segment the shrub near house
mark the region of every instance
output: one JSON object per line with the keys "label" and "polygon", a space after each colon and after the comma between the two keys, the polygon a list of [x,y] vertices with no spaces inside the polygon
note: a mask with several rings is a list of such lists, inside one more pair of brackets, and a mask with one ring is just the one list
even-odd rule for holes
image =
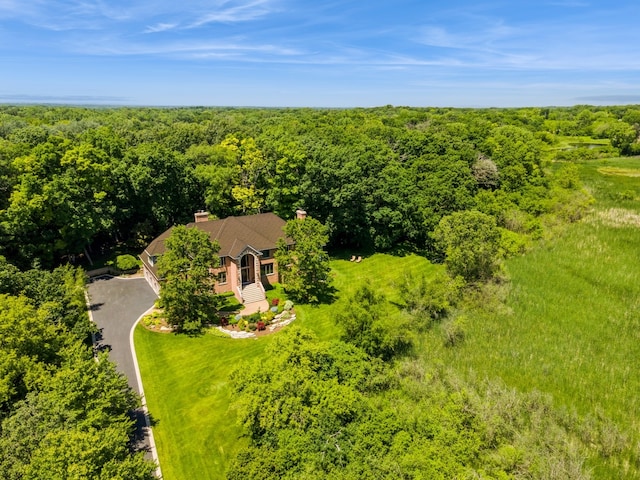
{"label": "shrub near house", "polygon": [[139,266],[138,260],[134,256],[126,254],[128,255],[118,255],[116,259],[116,268],[119,270],[124,272],[129,271],[137,270]]}

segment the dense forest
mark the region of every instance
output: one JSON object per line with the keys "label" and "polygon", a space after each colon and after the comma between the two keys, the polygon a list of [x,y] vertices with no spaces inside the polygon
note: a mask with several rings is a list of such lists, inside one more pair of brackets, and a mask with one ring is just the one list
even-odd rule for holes
{"label": "dense forest", "polygon": [[[417,252],[435,262],[446,259],[451,276],[427,283],[409,282],[421,290],[405,297],[406,318],[439,319],[462,294],[463,285],[486,281],[499,272],[499,265],[472,257],[479,244],[460,242],[484,227],[495,259],[524,252],[556,223],[579,220],[589,206],[590,195],[581,188],[576,161],[640,153],[640,106],[504,109],[382,108],[338,110],[305,109],[101,108],[34,106],[0,106],[0,476],[4,478],[149,478],[154,467],[132,452],[132,424],[127,413],[138,401],[103,353],[95,357],[89,345],[93,328],[86,314],[83,270],[117,251],[138,252],[165,228],[191,221],[196,210],[205,209],[217,217],[270,211],[289,219],[299,207],[328,227],[328,251]],[[366,288],[352,298],[353,309],[341,319],[345,334],[340,342],[322,343],[308,333],[295,330],[272,345],[273,364],[236,371],[232,380],[242,411],[239,416],[251,441],[231,467],[231,478],[259,478],[268,470],[274,478],[363,478],[367,477],[429,478],[472,475],[488,478],[553,478],[559,471],[564,478],[586,478],[581,461],[589,444],[605,456],[607,450],[586,423],[554,411],[548,398],[534,394],[520,396],[497,384],[468,383],[439,367],[408,362],[389,367],[412,347],[406,339],[385,337],[384,301]],[[271,414],[250,409],[266,398],[289,409]]]}
{"label": "dense forest", "polygon": [[[139,109],[105,109],[1,106],[0,111],[0,232],[4,257],[23,268],[39,265],[46,267],[96,254],[126,240],[139,246],[171,225],[190,221],[195,210],[205,209],[220,217],[268,210],[288,219],[301,207],[329,227],[331,246],[354,245],[384,250],[403,244],[425,252],[432,249],[431,233],[442,217],[453,212],[473,208],[496,217],[500,226],[519,234],[536,234],[538,216],[562,207],[553,182],[545,168],[549,160],[637,153],[640,109],[632,107],[490,110],[381,108],[348,110]],[[581,144],[580,136],[607,140],[596,144]],[[570,183],[570,168],[559,181],[561,186]],[[571,144],[557,143],[573,137]]]}

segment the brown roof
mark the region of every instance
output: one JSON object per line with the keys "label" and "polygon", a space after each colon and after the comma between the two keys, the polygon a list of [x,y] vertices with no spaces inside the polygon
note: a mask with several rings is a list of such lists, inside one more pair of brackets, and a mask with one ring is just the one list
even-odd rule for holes
{"label": "brown roof", "polygon": [[[283,228],[287,222],[271,212],[253,215],[243,216],[234,216],[223,219],[200,222],[194,222],[187,224],[187,228],[197,228],[208,233],[211,239],[219,242],[220,246],[219,257],[228,257],[238,258],[246,248],[250,247],[258,251],[270,249],[275,249],[277,240],[284,236]],[[149,255],[156,256],[163,254],[165,250],[165,241],[171,233],[174,227],[171,227],[151,242],[144,251]],[[155,266],[149,265],[146,255],[142,255],[142,259],[156,275]],[[287,239],[287,244],[293,244],[292,239]]]}
{"label": "brown roof", "polygon": [[211,239],[219,242],[220,246],[219,257],[228,256],[237,258],[248,245],[258,251],[276,248],[276,241],[285,235],[283,229],[286,223],[283,219],[272,213],[263,213],[249,216],[229,217],[223,219],[187,224],[188,228],[194,227],[209,233]]}

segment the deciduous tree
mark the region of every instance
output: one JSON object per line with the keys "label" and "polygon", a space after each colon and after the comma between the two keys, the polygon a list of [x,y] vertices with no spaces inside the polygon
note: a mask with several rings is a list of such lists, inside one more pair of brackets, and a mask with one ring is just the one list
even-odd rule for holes
{"label": "deciduous tree", "polygon": [[443,319],[455,305],[459,297],[464,280],[460,277],[453,278],[444,271],[441,270],[429,279],[424,275],[415,276],[409,273],[405,276],[399,289],[399,293],[405,305],[405,310],[415,318],[424,321],[426,327],[431,326],[432,322]]}
{"label": "deciduous tree", "polygon": [[329,258],[323,247],[328,243],[328,235],[327,228],[316,219],[309,217],[302,219],[296,219],[288,221],[284,229],[284,234],[296,243],[290,248],[284,238],[279,239],[275,257],[278,263],[281,280],[288,294],[294,301],[306,303],[317,303],[331,291]]}
{"label": "deciduous tree", "polygon": [[145,461],[141,453],[132,456],[129,447],[129,439],[134,426],[127,412],[139,404],[135,395],[128,387],[126,379],[116,371],[114,363],[109,362],[106,353],[94,358],[90,349],[77,343],[60,350],[61,362],[57,369],[32,368],[29,374],[31,389],[24,400],[15,404],[15,409],[3,421],[0,430],[0,449],[3,453],[0,463],[0,477],[9,480],[29,478],[95,479],[152,479],[153,464]]}
{"label": "deciduous tree", "polygon": [[215,242],[211,241],[208,234],[195,228],[188,228],[184,226],[176,226],[166,241],[166,253],[160,257],[158,264],[158,271],[162,279],[160,295],[164,306],[167,319],[171,324],[186,332],[194,332],[200,329],[204,321],[211,318],[215,313],[218,301],[218,297],[213,290],[215,278],[210,269],[218,265],[219,261],[217,254],[220,246]]}
{"label": "deciduous tree", "polygon": [[481,212],[469,210],[469,211],[456,212],[443,218],[434,232],[434,239],[445,255],[445,264],[449,272],[454,276],[459,275],[469,282],[488,280],[497,272],[499,265],[500,234],[494,218]]}
{"label": "deciduous tree", "polygon": [[337,314],[336,321],[342,328],[342,340],[363,349],[366,353],[374,357],[379,357],[385,360],[389,360],[395,356],[404,352],[411,347],[413,338],[406,317],[392,313],[387,300],[383,295],[377,293],[369,286],[365,284],[358,288],[353,297],[349,298],[346,307]]}

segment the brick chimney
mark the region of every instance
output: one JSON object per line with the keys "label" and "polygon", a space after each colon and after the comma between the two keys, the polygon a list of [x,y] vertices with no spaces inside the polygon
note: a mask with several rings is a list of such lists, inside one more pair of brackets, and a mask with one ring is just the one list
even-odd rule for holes
{"label": "brick chimney", "polygon": [[301,209],[297,209],[296,212],[296,219],[302,220],[306,218],[307,214],[307,212]]}
{"label": "brick chimney", "polygon": [[208,221],[209,217],[209,212],[203,211],[205,210],[200,210],[194,214],[195,219],[195,223],[205,222]]}

